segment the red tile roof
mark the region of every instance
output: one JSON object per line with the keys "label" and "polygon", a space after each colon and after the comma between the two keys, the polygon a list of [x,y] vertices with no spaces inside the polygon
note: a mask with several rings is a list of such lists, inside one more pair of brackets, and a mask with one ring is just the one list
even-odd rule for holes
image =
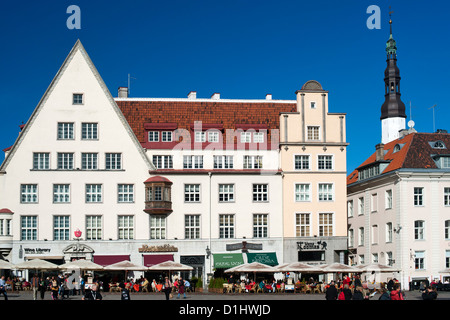
{"label": "red tile roof", "polygon": [[[401,138],[397,139],[386,144],[384,146],[385,155],[383,160],[389,161],[389,164],[382,173],[388,173],[402,168],[417,169],[436,169],[437,167],[431,155],[438,155],[443,154],[450,155],[450,134],[446,133],[411,133]],[[347,176],[347,186],[358,181],[358,169],[367,166],[376,162],[376,151],[369,158]],[[442,141],[446,147],[445,149],[437,149],[432,146],[435,141]],[[397,144],[401,147],[399,151],[394,152],[394,149]]]}

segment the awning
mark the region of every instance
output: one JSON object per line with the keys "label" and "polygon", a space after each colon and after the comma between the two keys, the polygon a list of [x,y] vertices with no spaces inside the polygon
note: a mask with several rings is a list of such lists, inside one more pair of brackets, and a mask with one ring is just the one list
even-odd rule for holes
{"label": "awning", "polygon": [[214,262],[214,267],[217,268],[224,268],[226,269],[234,267],[239,265],[244,264],[243,256],[242,253],[230,253],[226,254],[213,254]]}
{"label": "awning", "polygon": [[247,255],[248,263],[257,262],[271,266],[275,266],[279,264],[278,263],[277,257],[275,252],[267,252],[265,253],[247,253]]}
{"label": "awning", "polygon": [[167,261],[174,261],[173,254],[151,254],[147,255],[143,255],[144,265],[144,266],[149,267]]}
{"label": "awning", "polygon": [[95,255],[93,256],[94,260],[94,263],[104,266],[110,265],[121,261],[128,260],[129,262],[130,258],[130,255]]}

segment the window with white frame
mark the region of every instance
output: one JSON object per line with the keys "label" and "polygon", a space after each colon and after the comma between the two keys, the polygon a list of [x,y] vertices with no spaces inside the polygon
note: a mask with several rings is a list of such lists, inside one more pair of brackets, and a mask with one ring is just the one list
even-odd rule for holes
{"label": "window with white frame", "polygon": [[185,190],[184,194],[185,202],[200,202],[200,184],[185,184]]}
{"label": "window with white frame", "polygon": [[310,156],[308,155],[295,155],[294,164],[295,171],[296,170],[309,170],[310,168]]}
{"label": "window with white frame", "polygon": [[220,214],[219,217],[219,238],[223,239],[234,238],[235,236],[235,229],[234,214]]}
{"label": "window with white frame", "polygon": [[186,169],[203,169],[203,156],[199,155],[184,155],[183,158],[183,168]]}
{"label": "window with white frame", "polygon": [[417,270],[421,270],[425,269],[425,251],[415,251],[414,259],[415,269]]}
{"label": "window with white frame", "polygon": [[84,140],[97,140],[98,138],[98,123],[82,123],[82,128],[81,139]]}
{"label": "window with white frame", "polygon": [[208,131],[208,142],[212,143],[216,143],[220,141],[220,139],[219,132],[217,131]]}
{"label": "window with white frame", "polygon": [[72,153],[58,153],[57,156],[57,166],[58,170],[73,170],[74,166],[74,154]]}
{"label": "window with white frame", "polygon": [[190,215],[185,215],[185,239],[200,239],[200,215],[194,215],[188,214]]}
{"label": "window with white frame", "polygon": [[98,168],[98,154],[96,153],[83,153],[81,154],[82,170],[97,170]]}
{"label": "window with white frame", "polygon": [[392,191],[393,190],[389,190],[391,189],[385,191],[385,209],[392,209],[393,202]]}
{"label": "window with white frame", "polygon": [[249,132],[241,132],[241,140],[240,138],[241,143],[251,143],[252,132],[248,131]]}
{"label": "window with white frame", "polygon": [[12,224],[12,219],[0,219],[0,236],[11,236],[12,234],[12,228],[11,230]]}
{"label": "window with white frame", "polygon": [[234,202],[234,184],[219,184],[219,202]]}
{"label": "window with white frame", "polygon": [[449,187],[445,187],[444,190],[444,206],[450,206],[450,189]]}
{"label": "window with white frame", "polygon": [[358,197],[358,215],[364,215],[365,211],[365,204],[364,197],[360,197],[359,199]]}
{"label": "window with white frame", "polygon": [[63,123],[59,122],[58,125],[57,136],[58,140],[73,140],[74,138],[74,123]]}
{"label": "window with white frame", "polygon": [[320,140],[320,127],[318,126],[308,126],[307,129],[307,139],[311,141],[315,141]]}
{"label": "window with white frame", "polygon": [[83,94],[79,93],[74,93],[72,99],[73,97],[72,102],[72,104],[75,105],[82,105],[84,103],[83,98]]}
{"label": "window with white frame", "polygon": [[347,216],[349,217],[353,217],[353,200],[349,200],[348,202],[347,200]]}
{"label": "window with white frame", "polygon": [[378,225],[372,225],[372,234],[371,241],[372,239],[371,243],[374,244],[378,244],[379,233],[378,229]]}
{"label": "window with white frame", "polygon": [[70,184],[54,184],[53,187],[53,203],[70,203]]}
{"label": "window with white frame", "polygon": [[206,132],[202,131],[196,131],[195,134],[195,142],[206,142]]}
{"label": "window with white frame", "polygon": [[262,156],[244,156],[243,163],[243,168],[246,169],[262,169],[263,167],[263,163]]}
{"label": "window with white frame", "polygon": [[86,240],[101,240],[102,238],[102,216],[97,215],[93,215],[91,216],[86,216]]}
{"label": "window with white frame", "polygon": [[307,237],[311,236],[311,228],[310,213],[296,213],[296,236],[299,237]]}
{"label": "window with white frame", "polygon": [[23,241],[30,240],[37,240],[37,216],[21,216],[21,239],[19,239]]}
{"label": "window with white frame", "polygon": [[420,187],[415,187],[414,190],[414,206],[423,206],[423,195],[424,188]]}
{"label": "window with white frame", "polygon": [[373,253],[372,256],[372,263],[378,263],[379,259],[378,258],[378,253]]}
{"label": "window with white frame", "polygon": [[268,236],[268,214],[253,214],[253,238],[267,238]]}
{"label": "window with white frame", "polygon": [[333,156],[331,155],[319,155],[318,158],[318,169],[321,170],[332,170],[333,168]]}
{"label": "window with white frame", "polygon": [[353,248],[354,246],[354,231],[353,229],[349,229],[348,234],[348,246],[349,248]]}
{"label": "window with white frame", "polygon": [[134,185],[132,184],[118,184],[118,203],[133,203],[134,201]]}
{"label": "window with white frame", "polygon": [[253,184],[253,201],[256,202],[267,202],[268,200],[268,184]]}
{"label": "window with white frame", "polygon": [[319,235],[320,237],[329,236],[333,236],[333,214],[331,213],[319,213]]}
{"label": "window with white frame", "polygon": [[318,193],[319,197],[319,201],[333,201],[334,199],[334,188],[332,183],[319,183],[318,188],[319,192]]}
{"label": "window with white frame", "polygon": [[389,251],[390,252],[386,252],[386,265],[391,266],[393,266],[394,262],[393,257],[393,253]]}
{"label": "window with white frame", "polygon": [[253,135],[253,142],[256,143],[264,143],[264,132],[254,132]]}
{"label": "window with white frame", "polygon": [[53,219],[53,240],[56,241],[65,241],[70,240],[70,217],[68,216],[54,216]]}
{"label": "window with white frame", "polygon": [[391,243],[393,240],[393,224],[391,222],[387,222],[389,223],[386,223],[386,238],[385,240],[387,243]]}
{"label": "window with white frame", "polygon": [[85,197],[86,203],[101,203],[102,201],[102,184],[86,184],[86,188]]}
{"label": "window with white frame", "polygon": [[378,207],[378,198],[377,193],[375,193],[371,195],[371,210],[372,212],[376,212]]}
{"label": "window with white frame", "polygon": [[233,156],[223,155],[213,156],[214,162],[214,169],[233,169],[234,164],[233,163]]}
{"label": "window with white frame", "polygon": [[121,240],[129,240],[134,239],[134,216],[130,215],[119,215],[118,218],[118,239]]}
{"label": "window with white frame", "polygon": [[150,239],[166,239],[166,216],[164,215],[151,215],[150,218]]}
{"label": "window with white frame", "polygon": [[445,253],[445,267],[446,269],[450,268],[450,250],[446,250]]}
{"label": "window with white frame", "polygon": [[172,131],[162,131],[161,134],[161,141],[164,142],[172,142]]}
{"label": "window with white frame", "polygon": [[414,239],[417,240],[424,240],[425,228],[425,221],[421,220],[418,220],[414,221]]}
{"label": "window with white frame", "polygon": [[153,163],[156,167],[158,169],[173,169],[173,156],[171,155],[153,155]]}
{"label": "window with white frame", "polygon": [[50,169],[50,153],[42,152],[35,152],[37,153],[33,153],[33,169],[36,170],[46,170]]}
{"label": "window with white frame", "polygon": [[21,184],[21,203],[37,203],[38,201],[38,185],[36,184]]}
{"label": "window with white frame", "polygon": [[305,184],[301,183],[303,184],[295,184],[295,201],[298,202],[306,202],[311,201],[311,191],[310,184]]}
{"label": "window with white frame", "polygon": [[365,256],[366,255],[362,254],[358,256],[359,260],[359,264],[365,264]]}
{"label": "window with white frame", "polygon": [[444,224],[444,239],[446,240],[450,240],[450,220],[446,220]]}
{"label": "window with white frame", "polygon": [[120,153],[106,153],[105,158],[105,169],[108,170],[121,170],[122,168],[122,154]]}
{"label": "window with white frame", "polygon": [[358,246],[364,246],[365,240],[364,227],[360,227],[359,229],[358,238]]}
{"label": "window with white frame", "polygon": [[149,131],[148,134],[148,141],[151,142],[159,142],[159,131]]}

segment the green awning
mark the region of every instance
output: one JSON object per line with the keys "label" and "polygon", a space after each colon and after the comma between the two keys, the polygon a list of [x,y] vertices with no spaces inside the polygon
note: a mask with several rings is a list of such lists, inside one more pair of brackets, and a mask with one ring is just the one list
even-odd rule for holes
{"label": "green awning", "polygon": [[265,264],[270,266],[274,266],[278,265],[278,261],[275,252],[268,252],[266,253],[247,253],[247,255],[248,263],[257,262]]}
{"label": "green awning", "polygon": [[239,265],[244,264],[243,256],[242,253],[231,253],[227,254],[213,254],[214,262],[214,267],[217,268],[224,268],[226,269],[234,267]]}

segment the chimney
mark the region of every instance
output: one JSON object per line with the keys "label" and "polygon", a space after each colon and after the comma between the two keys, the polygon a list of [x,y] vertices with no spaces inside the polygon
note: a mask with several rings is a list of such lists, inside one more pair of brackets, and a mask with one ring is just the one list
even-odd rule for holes
{"label": "chimney", "polygon": [[380,161],[384,160],[384,144],[382,143],[375,145],[376,149],[376,161]]}
{"label": "chimney", "polygon": [[272,94],[266,94],[266,100],[272,100]]}
{"label": "chimney", "polygon": [[196,99],[197,97],[197,92],[195,91],[191,91],[190,93],[189,91],[188,98],[189,99]]}
{"label": "chimney", "polygon": [[220,100],[220,93],[214,93],[211,97],[212,100]]}
{"label": "chimney", "polygon": [[128,98],[128,88],[126,87],[119,87],[118,90],[118,98]]}

